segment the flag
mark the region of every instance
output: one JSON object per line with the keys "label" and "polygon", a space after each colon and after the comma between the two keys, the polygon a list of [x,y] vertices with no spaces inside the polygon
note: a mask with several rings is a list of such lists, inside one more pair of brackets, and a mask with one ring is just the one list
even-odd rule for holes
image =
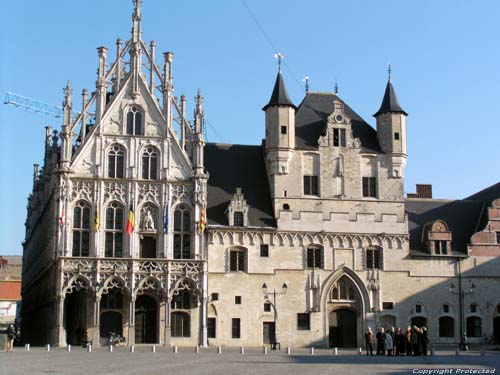
{"label": "flag", "polygon": [[129,211],[128,215],[128,219],[126,225],[126,230],[127,234],[131,235],[133,233],[135,226],[135,217],[134,212],[131,205]]}
{"label": "flag", "polygon": [[99,228],[99,219],[98,208],[96,204],[94,219],[93,226],[94,232],[97,232]]}
{"label": "flag", "polygon": [[201,209],[200,220],[200,234],[203,234],[206,226],[205,216],[205,212],[204,208]]}
{"label": "flag", "polygon": [[165,210],[164,228],[164,232],[165,234],[168,233],[169,220],[168,211],[168,205],[167,203]]}

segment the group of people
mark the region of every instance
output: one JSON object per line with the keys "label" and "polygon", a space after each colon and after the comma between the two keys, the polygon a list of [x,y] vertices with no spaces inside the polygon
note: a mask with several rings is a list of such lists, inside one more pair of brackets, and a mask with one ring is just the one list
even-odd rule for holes
{"label": "group of people", "polygon": [[423,356],[427,355],[427,347],[429,342],[427,328],[414,326],[412,329],[409,325],[405,333],[401,328],[394,329],[394,327],[388,328],[386,331],[382,326],[376,334],[369,327],[365,335],[365,339],[366,355],[373,355],[374,344],[376,343],[376,355],[386,355],[390,356],[394,355],[398,356],[403,355],[412,355],[416,356],[423,355]]}

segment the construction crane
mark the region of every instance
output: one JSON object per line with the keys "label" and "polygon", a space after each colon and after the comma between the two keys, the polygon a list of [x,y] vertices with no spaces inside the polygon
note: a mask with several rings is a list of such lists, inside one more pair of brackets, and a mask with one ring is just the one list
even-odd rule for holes
{"label": "construction crane", "polygon": [[[38,113],[40,113],[57,118],[62,118],[63,114],[62,105],[61,107],[45,103],[41,101],[10,92],[6,92],[4,99],[4,104],[13,106],[19,108]],[[224,142],[224,138],[222,136],[208,120],[206,120],[208,125],[216,136],[219,139]],[[75,120],[79,114],[78,112],[73,112],[73,120]]]}

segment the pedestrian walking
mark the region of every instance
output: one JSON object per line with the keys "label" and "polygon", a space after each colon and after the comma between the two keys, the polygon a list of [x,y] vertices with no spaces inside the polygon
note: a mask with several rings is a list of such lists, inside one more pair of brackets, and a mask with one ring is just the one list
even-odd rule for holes
{"label": "pedestrian walking", "polygon": [[12,352],[13,350],[13,346],[15,335],[15,329],[13,325],[11,323],[5,332],[7,336],[7,339],[5,349],[6,352]]}

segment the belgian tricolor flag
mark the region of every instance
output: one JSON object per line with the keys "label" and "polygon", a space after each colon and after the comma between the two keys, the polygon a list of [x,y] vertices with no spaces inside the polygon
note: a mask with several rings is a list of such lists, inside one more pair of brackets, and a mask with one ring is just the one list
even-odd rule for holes
{"label": "belgian tricolor flag", "polygon": [[131,235],[133,233],[135,226],[135,217],[134,212],[132,207],[131,205],[129,211],[128,215],[128,219],[126,225],[126,230],[127,234]]}

